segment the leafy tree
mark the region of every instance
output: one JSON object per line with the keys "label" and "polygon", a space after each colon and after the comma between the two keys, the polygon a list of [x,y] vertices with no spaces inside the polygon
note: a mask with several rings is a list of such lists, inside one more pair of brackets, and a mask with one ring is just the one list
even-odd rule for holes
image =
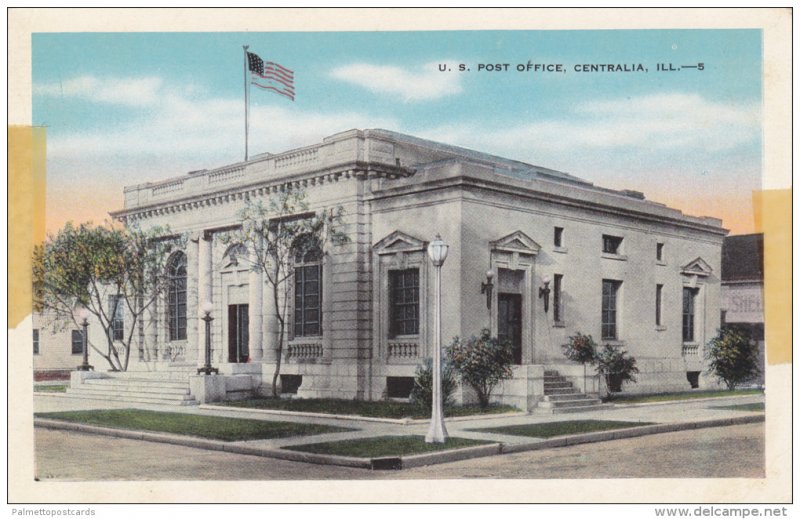
{"label": "leafy tree", "polygon": [[457,336],[447,348],[448,355],[452,364],[462,381],[470,385],[477,393],[480,407],[484,409],[489,405],[491,394],[498,383],[512,377],[512,366],[514,361],[512,345],[509,341],[491,337],[489,330],[484,328],[481,332],[480,337],[473,336],[463,341]]}
{"label": "leafy tree", "polygon": [[713,373],[719,380],[724,382],[729,390],[734,390],[737,385],[752,379],[760,372],[758,365],[758,353],[756,343],[751,338],[747,332],[739,328],[728,326],[719,330],[718,335],[708,343],[708,347],[706,351],[706,356],[709,361],[709,372]]}
{"label": "leafy tree", "polygon": [[[433,395],[433,363],[431,358],[426,358],[423,364],[417,366],[415,374],[414,385],[411,392],[411,400],[420,407],[429,411],[432,409]],[[444,407],[448,407],[453,405],[453,395],[456,389],[456,379],[451,362],[443,362],[442,369],[442,398]]]}
{"label": "leafy tree", "polygon": [[621,392],[624,382],[637,382],[635,375],[640,372],[636,364],[636,359],[628,354],[624,349],[607,343],[596,355],[596,369],[598,374],[603,377],[606,383],[608,397],[610,397],[612,392]]}
{"label": "leafy tree", "polygon": [[325,251],[325,243],[332,242],[335,246],[348,242],[349,238],[339,230],[344,212],[342,207],[311,213],[304,192],[298,189],[287,189],[272,196],[266,205],[260,200],[256,202],[249,201],[239,215],[242,221],[241,229],[229,232],[222,238],[226,241],[240,243],[247,248],[251,262],[250,269],[263,272],[265,284],[271,289],[278,328],[277,360],[272,382],[272,395],[277,398],[283,348],[286,334],[287,312],[295,269],[295,259],[315,250]]}
{"label": "leafy tree", "polygon": [[[127,371],[135,333],[145,313],[165,291],[169,281],[164,264],[170,252],[181,245],[182,237],[164,238],[166,230],[157,227],[146,232],[135,228],[117,228],[110,225],[97,226],[87,223],[76,226],[68,222],[64,228],[48,236],[43,244],[35,247],[33,258],[34,308],[38,311],[48,311],[63,325],[70,323],[79,328],[75,311],[80,307],[85,307],[103,329],[106,342],[104,346],[88,343],[115,371]],[[121,340],[114,340],[113,323],[120,307],[124,310],[125,320],[124,335]]]}

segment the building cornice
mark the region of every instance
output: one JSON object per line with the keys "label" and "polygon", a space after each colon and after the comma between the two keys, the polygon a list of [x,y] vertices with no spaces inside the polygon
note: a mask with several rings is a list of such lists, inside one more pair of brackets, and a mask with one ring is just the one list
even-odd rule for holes
{"label": "building cornice", "polygon": [[[183,197],[166,200],[129,208],[109,213],[113,219],[129,224],[135,221],[157,216],[161,216],[199,208],[220,205],[241,200],[245,200],[294,189],[300,189],[353,179],[368,179],[379,178],[394,179],[413,175],[416,170],[407,167],[360,161],[354,161],[350,163],[340,164],[316,171],[299,173],[295,175],[278,179],[261,179],[245,184],[222,188],[208,192],[190,194]],[[163,188],[179,181],[172,180],[146,186],[153,189]],[[225,169],[235,170],[234,166]]]}

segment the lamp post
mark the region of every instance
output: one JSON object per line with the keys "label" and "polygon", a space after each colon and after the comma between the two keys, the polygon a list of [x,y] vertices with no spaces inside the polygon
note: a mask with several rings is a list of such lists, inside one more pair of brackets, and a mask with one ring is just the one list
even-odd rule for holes
{"label": "lamp post", "polygon": [[89,310],[82,307],[78,314],[79,320],[81,321],[81,325],[83,329],[82,339],[83,359],[82,364],[76,368],[79,371],[89,371],[95,369],[88,363],[88,326]]}
{"label": "lamp post", "polygon": [[214,319],[210,316],[213,309],[213,305],[210,301],[206,301],[201,308],[205,316],[201,319],[205,322],[205,363],[203,367],[197,369],[198,374],[202,373],[206,375],[209,375],[213,373],[219,373],[218,369],[211,366],[211,323]]}
{"label": "lamp post", "polygon": [[430,427],[425,439],[426,443],[445,443],[448,436],[445,428],[443,415],[441,349],[441,268],[447,256],[448,247],[437,233],[436,239],[428,245],[427,252],[436,270],[436,283],[435,287],[436,311],[434,317],[433,385],[432,414]]}
{"label": "lamp post", "polygon": [[491,334],[492,326],[492,314],[491,310],[492,302],[492,296],[494,285],[492,281],[494,276],[494,273],[491,269],[486,272],[486,282],[481,282],[481,294],[486,294],[486,304],[489,311],[489,329]]}
{"label": "lamp post", "polygon": [[549,275],[546,275],[542,277],[543,287],[539,287],[539,299],[544,298],[544,310],[546,314],[549,309],[549,297],[551,291],[549,287],[550,281],[551,281]]}

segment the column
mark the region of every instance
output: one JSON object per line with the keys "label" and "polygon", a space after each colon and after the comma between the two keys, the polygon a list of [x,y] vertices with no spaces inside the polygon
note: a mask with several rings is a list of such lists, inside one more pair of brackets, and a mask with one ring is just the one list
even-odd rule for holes
{"label": "column", "polygon": [[[251,268],[248,279],[249,299],[249,303],[248,307],[249,313],[249,340],[250,356],[253,361],[260,362],[263,357],[263,345],[262,334],[263,326],[262,322],[263,310],[263,283],[262,279],[263,275],[261,269],[255,270]],[[250,251],[250,265],[253,266],[257,263],[254,251]]]}
{"label": "column", "polygon": [[190,238],[187,244],[186,252],[187,266],[187,284],[186,288],[187,300],[187,312],[186,335],[187,343],[185,355],[185,361],[199,365],[204,363],[203,353],[204,344],[199,344],[198,327],[205,324],[199,319],[200,309],[198,287],[198,275],[199,271],[198,256],[198,250],[200,238],[199,234],[194,234]]}
{"label": "column", "polygon": [[[213,301],[212,296],[212,236],[203,234],[198,241],[198,299],[199,305],[197,311],[197,330],[198,344],[204,346],[199,350],[204,352],[204,347],[206,342],[205,323],[202,319],[203,315],[202,309],[203,305],[206,301]],[[216,307],[211,315],[215,320],[220,319],[219,311]],[[198,365],[204,364],[204,355],[199,355],[203,360],[198,359]],[[214,358],[213,351],[215,345],[212,339],[212,359]]]}
{"label": "column", "polygon": [[154,362],[158,360],[158,304],[161,298],[156,298],[148,307],[145,312],[145,353],[144,357],[146,361]]}

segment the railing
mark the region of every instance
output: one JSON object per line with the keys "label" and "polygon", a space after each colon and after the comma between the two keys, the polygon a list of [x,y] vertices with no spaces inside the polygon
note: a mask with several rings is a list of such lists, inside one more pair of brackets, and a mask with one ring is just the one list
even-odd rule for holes
{"label": "railing", "polygon": [[183,189],[183,185],[184,179],[175,181],[159,185],[152,188],[152,196],[158,196],[172,192],[179,191]]}
{"label": "railing", "polygon": [[699,344],[683,344],[682,349],[682,356],[699,356]]}
{"label": "railing", "polygon": [[287,350],[287,358],[294,359],[314,359],[322,357],[323,353],[323,348],[322,344],[314,343],[308,344],[289,344]]}
{"label": "railing", "polygon": [[307,150],[303,150],[295,153],[275,158],[275,169],[280,169],[292,167],[310,163],[317,161],[319,156],[319,149],[317,148]]}
{"label": "railing", "polygon": [[419,348],[417,343],[405,343],[397,342],[388,344],[388,357],[398,359],[414,359],[418,357],[418,352]]}
{"label": "railing", "polygon": [[213,171],[208,174],[208,183],[211,184],[220,183],[243,178],[245,174],[245,166],[240,166],[240,167],[225,169],[218,171]]}

